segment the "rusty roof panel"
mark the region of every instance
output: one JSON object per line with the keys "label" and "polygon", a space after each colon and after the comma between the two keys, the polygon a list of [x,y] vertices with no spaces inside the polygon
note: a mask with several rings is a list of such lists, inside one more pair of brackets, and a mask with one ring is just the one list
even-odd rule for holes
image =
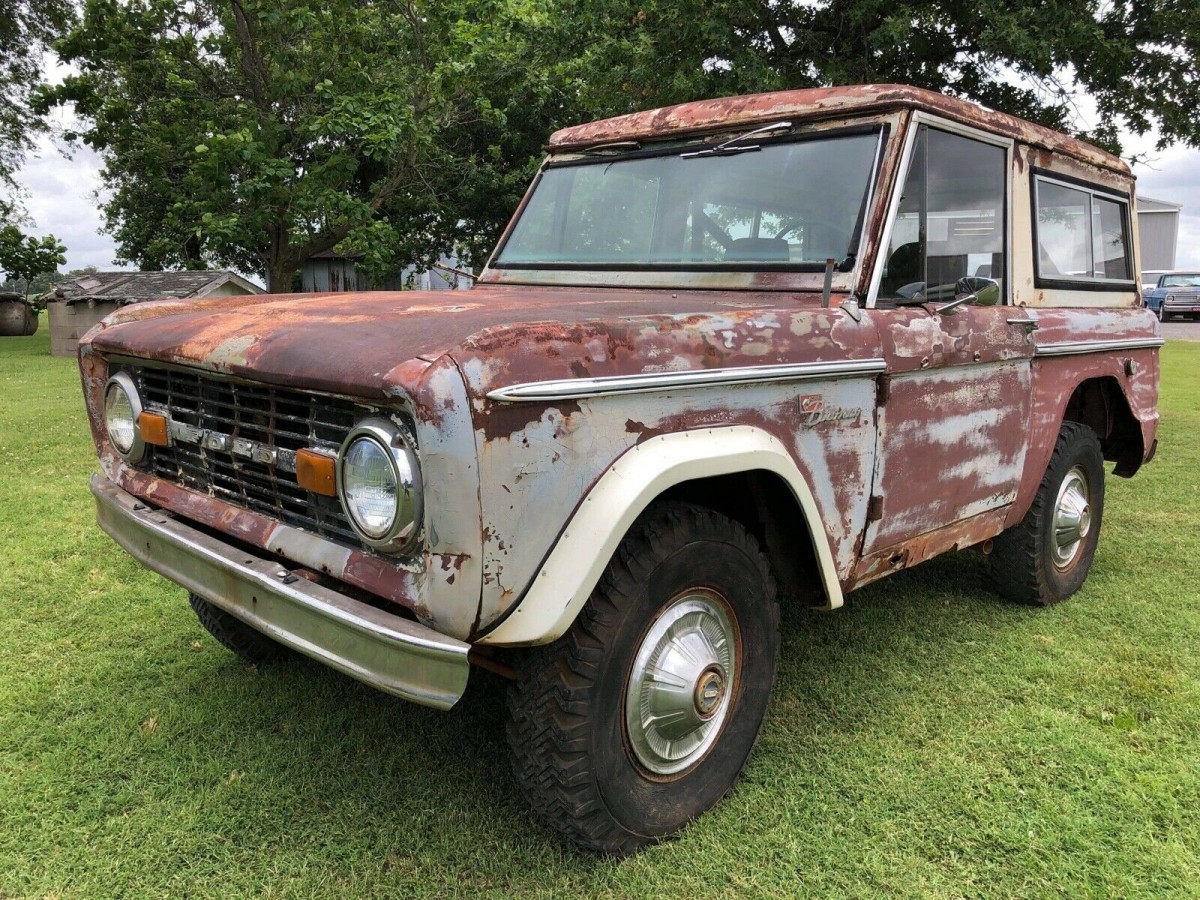
{"label": "rusty roof panel", "polygon": [[865,115],[902,108],[924,111],[1083,160],[1126,175],[1131,171],[1122,160],[1096,147],[1053,130],[970,102],[919,88],[902,85],[886,84],[808,89],[720,98],[693,102],[615,117],[559,130],[550,137],[549,150],[557,151],[622,140],[651,140],[787,119],[813,121],[850,115]]}

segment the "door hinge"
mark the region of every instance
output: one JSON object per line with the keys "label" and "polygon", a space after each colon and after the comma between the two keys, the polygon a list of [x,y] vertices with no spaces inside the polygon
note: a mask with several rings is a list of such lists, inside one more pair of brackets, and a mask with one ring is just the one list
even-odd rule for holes
{"label": "door hinge", "polygon": [[872,495],[869,501],[867,511],[867,521],[872,522],[881,520],[883,512],[883,499],[882,495]]}
{"label": "door hinge", "polygon": [[877,406],[882,406],[886,404],[890,396],[891,375],[887,374],[881,374],[877,380]]}

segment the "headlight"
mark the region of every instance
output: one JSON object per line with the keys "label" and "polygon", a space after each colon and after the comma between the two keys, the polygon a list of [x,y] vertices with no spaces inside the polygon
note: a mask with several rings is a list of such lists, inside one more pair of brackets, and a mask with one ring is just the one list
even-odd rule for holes
{"label": "headlight", "polygon": [[359,537],[370,546],[386,551],[400,550],[409,542],[417,530],[421,513],[421,488],[419,468],[411,440],[394,423],[382,418],[371,418],[360,423],[349,433],[340,450],[336,470],[338,494],[346,514]]}
{"label": "headlight", "polygon": [[142,407],[135,383],[127,373],[120,372],[110,377],[105,390],[105,423],[109,438],[117,452],[126,460],[132,463],[140,462],[145,452],[145,446],[139,428],[138,420]]}

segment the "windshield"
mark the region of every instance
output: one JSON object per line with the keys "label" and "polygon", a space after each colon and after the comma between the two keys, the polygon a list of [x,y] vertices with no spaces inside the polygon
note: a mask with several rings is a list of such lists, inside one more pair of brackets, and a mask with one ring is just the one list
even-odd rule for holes
{"label": "windshield", "polygon": [[1187,273],[1185,274],[1176,274],[1164,277],[1163,283],[1162,287],[1200,287],[1200,273]]}
{"label": "windshield", "polygon": [[880,135],[876,132],[766,144],[757,149],[724,154],[681,156],[681,152],[616,160],[610,158],[547,167],[542,174],[519,220],[492,265],[503,268],[632,268],[713,269],[778,267],[804,270],[821,269],[829,257],[841,262],[856,252],[859,229]]}

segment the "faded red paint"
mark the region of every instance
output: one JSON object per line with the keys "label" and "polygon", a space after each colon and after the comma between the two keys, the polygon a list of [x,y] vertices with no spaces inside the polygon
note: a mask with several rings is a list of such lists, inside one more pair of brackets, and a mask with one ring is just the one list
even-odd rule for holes
{"label": "faded red paint", "polygon": [[[429,614],[422,601],[424,594],[423,575],[388,563],[368,553],[351,550],[343,564],[341,548],[331,545],[330,562],[298,553],[292,556],[279,546],[281,525],[274,519],[177,485],[129,467],[106,448],[101,455],[102,465],[109,477],[124,490],[189,520],[224,533],[241,542],[267,552],[292,564],[301,564],[319,573],[330,576],[411,610],[421,619],[428,620]],[[440,560],[432,563],[440,567]]]}
{"label": "faded red paint", "polygon": [[553,152],[624,140],[651,140],[751,126],[788,119],[800,119],[807,122],[836,118],[860,118],[897,109],[925,111],[1060,154],[1075,157],[1116,172],[1128,174],[1130,169],[1122,160],[1096,147],[1047,128],[949,96],[905,85],[883,84],[808,89],[705,100],[625,115],[563,129],[553,134],[548,145]]}
{"label": "faded red paint", "polygon": [[[786,446],[813,495],[841,586],[847,591],[944,551],[978,544],[1019,521],[1029,508],[1065,415],[1087,415],[1120,475],[1132,474],[1152,447],[1157,421],[1158,353],[1154,349],[1038,357],[1037,349],[1081,341],[1139,339],[1157,334],[1157,327],[1132,294],[1127,308],[1071,309],[967,306],[940,316],[933,305],[855,310],[843,301],[866,294],[900,167],[904,133],[915,112],[924,111],[1016,139],[1014,170],[1039,166],[1128,187],[1129,169],[1103,151],[1016,119],[914,88],[871,86],[730,98],[641,113],[558,132],[550,143],[555,152],[616,140],[650,140],[745,127],[786,117],[815,129],[862,121],[891,128],[864,225],[865,251],[852,272],[834,274],[830,308],[822,307],[823,273],[670,273],[676,283],[661,287],[572,284],[604,273],[487,271],[472,292],[377,292],[172,301],[124,308],[80,342],[80,366],[92,428],[106,472],[128,491],[254,546],[279,552],[279,522],[146,475],[122,464],[109,447],[102,426],[106,355],[129,356],[195,367],[263,383],[360,399],[409,415],[416,431],[426,495],[422,546],[409,557],[394,559],[337,545],[294,562],[401,605],[449,635],[477,638],[518,603],[579,504],[615,461],[657,435],[732,425],[754,426]],[[502,402],[488,393],[523,383],[850,360],[884,362],[888,374],[667,391],[547,402]],[[1012,287],[1024,302],[1043,303],[1030,282]],[[1036,332],[1008,320],[1033,319]],[[1090,390],[1104,403],[1079,403]]]}
{"label": "faded red paint", "polygon": [[911,567],[943,553],[975,546],[998,534],[1004,527],[1007,509],[997,509],[981,513],[943,528],[931,531],[874,553],[865,554],[856,565],[852,577],[843,588],[848,591],[856,589],[902,569]]}
{"label": "faded red paint", "polygon": [[[1029,435],[1030,457],[1006,524],[1010,526],[1020,521],[1032,502],[1053,450],[1058,431],[1072,397],[1085,383],[1096,382],[1115,388],[1117,400],[1124,402],[1135,420],[1139,439],[1131,458],[1118,464],[1118,473],[1127,477],[1135,473],[1151,451],[1159,419],[1157,400],[1160,369],[1158,350],[1138,349],[1072,356],[1039,358],[1033,369],[1032,408]],[[1035,341],[1044,346],[1074,341],[1139,338],[1159,333],[1153,314],[1143,310],[1088,311],[1064,309],[1043,309],[1032,313],[1040,322]],[[1107,451],[1110,444],[1110,435],[1101,433],[1100,438]],[[1133,376],[1126,373],[1126,360],[1136,364]]]}
{"label": "faded red paint", "polygon": [[[648,290],[563,289],[499,284],[466,292],[374,292],[350,294],[262,296],[198,301],[195,308],[176,302],[128,307],[84,339],[98,354],[131,356],[199,367],[270,384],[369,399],[385,399],[391,387],[419,381],[425,363],[465,343],[485,347],[491,333],[509,341],[509,326],[522,326],[529,341],[556,340],[562,328],[576,326],[582,340],[587,321],[608,321],[626,317],[691,313],[723,305],[738,309],[777,302],[778,297],[750,292],[665,292]],[[789,300],[796,308],[820,306],[817,297],[799,296]]]}

